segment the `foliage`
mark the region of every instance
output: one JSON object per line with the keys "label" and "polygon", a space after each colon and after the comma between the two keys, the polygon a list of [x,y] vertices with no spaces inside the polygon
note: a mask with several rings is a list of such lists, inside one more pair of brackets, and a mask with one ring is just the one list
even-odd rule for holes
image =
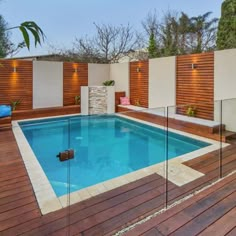
{"label": "foliage", "polygon": [[157,57],[157,50],[155,36],[153,31],[152,31],[149,39],[149,43],[148,50],[149,58],[153,58]]}
{"label": "foliage", "polygon": [[0,14],[0,58],[3,58],[9,55],[12,55],[16,53],[23,47],[24,47],[24,43],[23,42],[19,43],[16,47],[10,40],[10,34],[11,33],[7,32],[7,24],[3,17]]}
{"label": "foliage", "polygon": [[[45,37],[45,35],[41,28],[33,21],[26,21],[22,23],[18,26],[12,27],[9,28],[7,23],[4,19],[2,15],[0,15],[0,58],[3,58],[7,56],[12,56],[19,52],[22,48],[27,47],[29,51],[30,47],[30,35],[32,35],[34,39],[35,48],[39,43],[40,46],[42,41],[44,41]],[[16,45],[11,42],[10,38],[10,34],[13,29],[18,29],[21,31],[24,41],[21,42]]]}
{"label": "foliage", "polygon": [[150,37],[150,36],[153,32],[155,38],[158,38],[158,33],[160,25],[158,21],[158,17],[155,8],[153,12],[149,12],[146,17],[141,23],[143,28],[144,28],[146,34]]}
{"label": "foliage", "polygon": [[195,53],[200,53],[202,52],[211,50],[215,48],[216,32],[217,29],[216,24],[218,21],[217,17],[210,20],[208,20],[209,16],[213,13],[209,12],[207,12],[206,14],[200,15],[196,17],[193,17],[189,20],[191,20],[191,27],[192,45],[192,52]]}
{"label": "foliage", "polygon": [[8,34],[6,34],[6,23],[3,17],[0,14],[0,57],[6,57],[7,55],[8,50],[7,49],[12,46],[11,45]]}
{"label": "foliage", "polygon": [[115,85],[115,81],[113,80],[106,80],[108,81],[104,81],[103,84],[105,86],[114,86]]}
{"label": "foliage", "polygon": [[188,116],[192,116],[192,117],[196,116],[196,107],[192,106],[189,106],[187,109],[186,113]]}
{"label": "foliage", "polygon": [[109,24],[103,24],[99,25],[94,23],[96,29],[96,33],[94,37],[86,37],[78,38],[75,40],[73,48],[69,50],[62,50],[58,53],[63,56],[66,60],[73,61],[79,61],[91,63],[113,63],[121,61],[121,59],[125,58],[129,60],[145,60],[149,57],[150,58],[168,56],[197,53],[214,50],[216,46],[216,36],[218,19],[214,18],[210,18],[212,12],[208,12],[202,15],[191,17],[183,12],[179,13],[169,11],[165,13],[160,21],[155,10],[153,12],[149,12],[146,18],[141,23],[145,33],[138,33],[134,31],[130,25],[124,26],[123,25],[116,27]]}
{"label": "foliage", "polygon": [[19,100],[15,100],[17,101],[11,101],[11,106],[13,111],[16,110],[17,106],[22,102]]}
{"label": "foliage", "polygon": [[75,105],[79,105],[80,103],[81,98],[80,95],[76,95],[75,98]]}
{"label": "foliage", "polygon": [[169,12],[164,16],[164,19],[162,24],[160,27],[160,33],[162,42],[161,55],[163,56],[167,56],[176,55],[177,53],[178,45],[177,47],[178,41],[178,23],[175,15],[171,15],[173,14]]}
{"label": "foliage", "polygon": [[130,25],[125,26],[121,25],[122,26],[113,26],[109,24],[105,25],[106,24],[99,25],[94,23],[95,29],[96,29],[96,33],[94,37],[90,37],[76,38],[73,48],[74,49],[62,51],[61,52],[64,56],[71,57],[76,61],[80,61],[92,63],[111,63],[118,62],[120,58],[128,54],[134,49],[138,48],[141,45],[139,44],[140,40],[139,36],[135,33]]}
{"label": "foliage", "polygon": [[217,38],[217,48],[220,49],[225,49],[236,48],[236,0],[226,0],[222,3],[221,10],[221,16],[218,27]]}
{"label": "foliage", "polygon": [[30,40],[29,33],[31,33],[34,38],[34,43],[36,48],[37,44],[41,45],[41,40],[44,41],[45,37],[45,35],[41,28],[33,21],[25,21],[18,26],[12,27],[5,30],[10,30],[18,28],[21,32],[25,43],[27,48],[30,49]]}
{"label": "foliage", "polygon": [[151,27],[153,27],[155,34],[155,38],[157,50],[157,56],[167,56],[183,54],[202,52],[211,50],[215,48],[216,30],[217,18],[208,19],[211,14],[210,11],[204,14],[196,17],[189,17],[186,13],[181,12],[180,16],[178,13],[168,11],[170,12],[165,13],[163,18],[160,24],[155,17],[157,17],[155,11],[153,14],[149,14],[145,21],[142,22],[145,32],[148,34],[150,42],[150,37]]}
{"label": "foliage", "polygon": [[178,40],[178,54],[185,54],[189,52],[190,51],[190,47],[188,41],[189,43],[189,35],[191,31],[191,26],[190,28],[191,22],[191,21],[188,15],[183,12],[181,12],[181,16],[179,17],[178,24],[179,39]]}
{"label": "foliage", "polygon": [[135,102],[135,106],[141,106],[140,101],[140,99],[136,99]]}

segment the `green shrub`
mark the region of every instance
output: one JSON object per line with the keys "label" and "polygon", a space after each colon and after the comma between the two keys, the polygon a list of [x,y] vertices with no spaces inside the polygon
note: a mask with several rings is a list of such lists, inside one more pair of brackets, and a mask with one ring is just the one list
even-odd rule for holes
{"label": "green shrub", "polygon": [[218,27],[217,38],[217,48],[221,50],[221,49],[225,49],[236,48],[236,0],[226,0],[222,3],[221,10],[221,16]]}
{"label": "green shrub", "polygon": [[115,85],[115,81],[113,80],[106,80],[108,81],[104,81],[103,84],[105,86],[114,86]]}

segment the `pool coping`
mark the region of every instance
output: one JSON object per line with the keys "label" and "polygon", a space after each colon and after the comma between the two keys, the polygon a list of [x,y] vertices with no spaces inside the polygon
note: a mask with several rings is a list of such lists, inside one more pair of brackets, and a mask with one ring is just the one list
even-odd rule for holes
{"label": "pool coping", "polygon": [[[75,191],[69,194],[70,198],[68,200],[68,193],[60,197],[57,197],[49,181],[24,135],[18,123],[18,122],[40,120],[44,119],[70,117],[77,116],[81,114],[69,114],[71,115],[56,116],[32,119],[28,119],[12,121],[12,129],[23,160],[33,188],[40,210],[43,215],[66,207],[70,205],[87,199],[121,186],[155,173],[165,178],[166,176],[165,170],[166,166],[166,161],[123,175],[77,191]],[[182,164],[184,162],[195,158],[210,152],[217,150],[221,147],[225,147],[230,144],[224,143],[220,144],[220,142],[174,129],[168,128],[169,131],[178,134],[212,144],[211,145],[200,149],[174,158],[168,161],[168,180],[179,186],[181,186],[194,180],[204,175],[204,174],[190,168]],[[131,120],[164,130],[166,128],[159,125],[120,114],[113,114],[116,116]]]}

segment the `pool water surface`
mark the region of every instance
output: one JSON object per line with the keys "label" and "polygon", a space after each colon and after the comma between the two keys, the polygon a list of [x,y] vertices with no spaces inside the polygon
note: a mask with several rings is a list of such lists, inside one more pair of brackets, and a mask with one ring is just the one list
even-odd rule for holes
{"label": "pool water surface", "polygon": [[[127,119],[112,115],[105,115],[103,116],[80,116],[29,121],[19,123],[22,130],[40,164],[58,197],[68,193],[68,183],[70,183],[70,191],[76,191],[110,179],[162,162],[167,158],[169,159],[200,149],[211,144],[204,142],[171,132],[168,132],[168,140],[166,134],[166,131],[158,128]],[[60,162],[57,156],[59,152],[61,152],[68,149],[73,149],[75,154],[75,158],[68,161]],[[168,154],[166,150],[167,140],[168,142]]]}

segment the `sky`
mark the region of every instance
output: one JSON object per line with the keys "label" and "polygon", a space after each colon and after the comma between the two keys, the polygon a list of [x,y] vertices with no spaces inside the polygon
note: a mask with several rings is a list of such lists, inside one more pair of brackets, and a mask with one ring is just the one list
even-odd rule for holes
{"label": "sky", "polygon": [[[220,17],[222,0],[139,0],[0,0],[0,13],[8,23],[9,27],[16,26],[25,21],[35,21],[42,29],[47,37],[44,43],[36,48],[32,47],[29,52],[26,48],[22,50],[14,57],[23,56],[28,56],[48,54],[53,52],[51,45],[57,48],[72,48],[74,40],[87,35],[91,36],[95,34],[95,28],[93,23],[100,24],[111,24],[115,26],[130,24],[135,30],[143,31],[141,23],[146,17],[148,13],[155,9],[160,19],[166,11],[184,12],[191,16],[196,16],[201,15],[209,11],[212,12],[211,17]],[[22,41],[22,36],[19,30],[12,30],[11,35],[11,41],[17,43]]]}

